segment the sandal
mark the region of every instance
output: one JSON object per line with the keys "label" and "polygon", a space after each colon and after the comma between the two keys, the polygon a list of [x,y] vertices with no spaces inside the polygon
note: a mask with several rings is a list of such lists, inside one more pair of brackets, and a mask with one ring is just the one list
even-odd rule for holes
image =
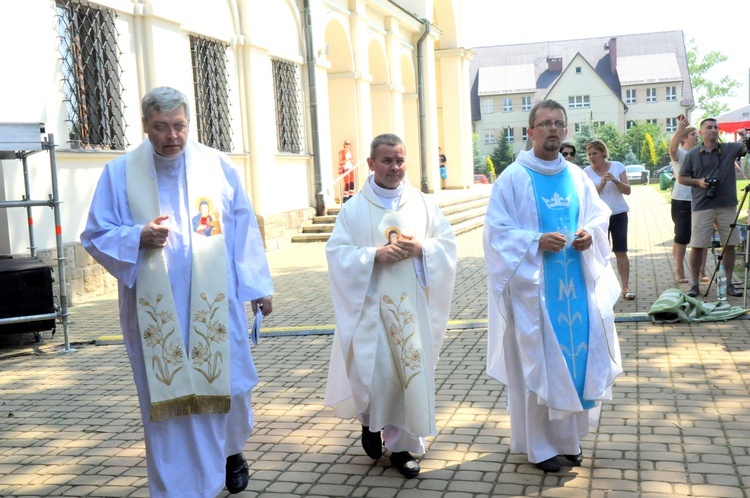
{"label": "sandal", "polygon": [[675,273],[675,279],[677,283],[687,283],[689,282],[688,278],[686,278],[683,274],[682,276],[677,273]]}
{"label": "sandal", "polygon": [[636,296],[633,292],[629,291],[627,291],[623,293],[623,295],[624,299],[629,300],[634,300]]}
{"label": "sandal", "polygon": [[706,275],[705,274],[700,276],[700,282],[706,283],[710,281],[710,278]]}

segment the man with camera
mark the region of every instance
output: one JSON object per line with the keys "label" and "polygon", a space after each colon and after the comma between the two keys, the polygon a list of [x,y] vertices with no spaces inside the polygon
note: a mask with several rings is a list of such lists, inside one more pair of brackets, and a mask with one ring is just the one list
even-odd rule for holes
{"label": "man with camera", "polygon": [[746,140],[746,130],[738,131],[744,142],[720,143],[718,124],[715,118],[708,118],[701,121],[699,133],[702,138],[702,144],[688,152],[677,177],[679,183],[692,187],[692,219],[690,263],[692,286],[687,294],[692,297],[700,295],[699,278],[700,265],[706,250],[710,247],[714,224],[718,228],[721,243],[724,248],[722,261],[727,275],[727,295],[741,297],[743,292],[732,285],[732,278],[735,261],[735,246],[740,243],[739,233],[731,228],[736,216],[737,198],[735,160],[747,153]]}

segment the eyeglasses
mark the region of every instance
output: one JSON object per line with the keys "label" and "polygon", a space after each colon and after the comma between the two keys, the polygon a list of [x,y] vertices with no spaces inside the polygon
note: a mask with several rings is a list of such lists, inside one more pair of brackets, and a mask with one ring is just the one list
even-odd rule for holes
{"label": "eyeglasses", "polygon": [[574,157],[575,155],[575,153],[573,152],[564,152],[560,153],[565,157],[569,157],[567,156]]}
{"label": "eyeglasses", "polygon": [[171,129],[178,135],[188,128],[188,124],[184,122],[178,122],[171,126],[169,124],[160,122],[153,125],[154,130],[159,133],[163,133],[167,132]]}
{"label": "eyeglasses", "polygon": [[544,130],[551,128],[553,125],[558,129],[562,129],[566,127],[566,123],[561,121],[544,121],[542,122],[537,124],[533,127],[531,128],[538,128]]}
{"label": "eyeglasses", "polygon": [[351,143],[350,142],[346,142],[345,145],[351,145]]}

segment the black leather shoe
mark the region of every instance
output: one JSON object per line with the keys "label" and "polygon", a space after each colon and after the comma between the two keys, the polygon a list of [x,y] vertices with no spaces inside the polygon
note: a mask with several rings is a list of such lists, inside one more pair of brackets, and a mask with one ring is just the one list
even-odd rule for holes
{"label": "black leather shoe", "polygon": [[548,459],[541,462],[535,464],[537,468],[545,472],[557,472],[561,470],[561,465],[557,459],[557,457],[553,457]]}
{"label": "black leather shoe", "polygon": [[727,288],[727,295],[729,296],[736,297],[740,297],[744,296],[742,291],[737,289],[734,285],[728,285]]}
{"label": "black leather shoe", "polygon": [[409,452],[405,451],[401,452],[395,452],[390,455],[390,460],[392,464],[402,475],[408,479],[416,477],[420,473],[420,468],[417,462]]}
{"label": "black leather shoe", "polygon": [[368,426],[362,425],[362,435],[361,440],[362,446],[369,457],[375,460],[379,459],[382,456],[383,448],[382,440],[380,431],[376,432],[371,432]]}
{"label": "black leather shoe", "polygon": [[231,494],[236,494],[246,489],[249,483],[249,467],[245,458],[241,452],[240,453],[227,457],[226,464],[226,478],[225,483],[228,490]]}
{"label": "black leather shoe", "polygon": [[696,297],[700,294],[700,290],[699,286],[692,286],[690,290],[687,293],[688,296],[691,297],[695,298]]}
{"label": "black leather shoe", "polygon": [[580,466],[583,460],[583,456],[582,449],[581,450],[579,446],[579,453],[576,455],[564,455],[565,459],[569,462],[574,466]]}

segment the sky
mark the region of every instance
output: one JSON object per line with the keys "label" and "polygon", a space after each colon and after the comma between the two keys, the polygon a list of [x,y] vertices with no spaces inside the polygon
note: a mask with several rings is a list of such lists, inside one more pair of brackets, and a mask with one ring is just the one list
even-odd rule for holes
{"label": "sky", "polygon": [[[706,2],[693,4],[684,0],[669,3],[662,0],[630,0],[626,2],[606,3],[589,0],[575,0],[567,2],[544,0],[536,0],[531,2],[499,0],[462,0],[463,47],[472,47],[553,41],[679,30],[684,32],[686,43],[693,39],[700,55],[716,50],[728,57],[727,61],[717,66],[707,75],[717,83],[724,74],[740,82],[733,98],[721,99],[733,110],[748,105],[750,101],[748,82],[750,69],[750,44],[745,43],[749,16],[741,3],[727,3],[725,8],[712,8],[704,15],[693,5],[712,5]],[[704,22],[708,17],[712,22]]]}

